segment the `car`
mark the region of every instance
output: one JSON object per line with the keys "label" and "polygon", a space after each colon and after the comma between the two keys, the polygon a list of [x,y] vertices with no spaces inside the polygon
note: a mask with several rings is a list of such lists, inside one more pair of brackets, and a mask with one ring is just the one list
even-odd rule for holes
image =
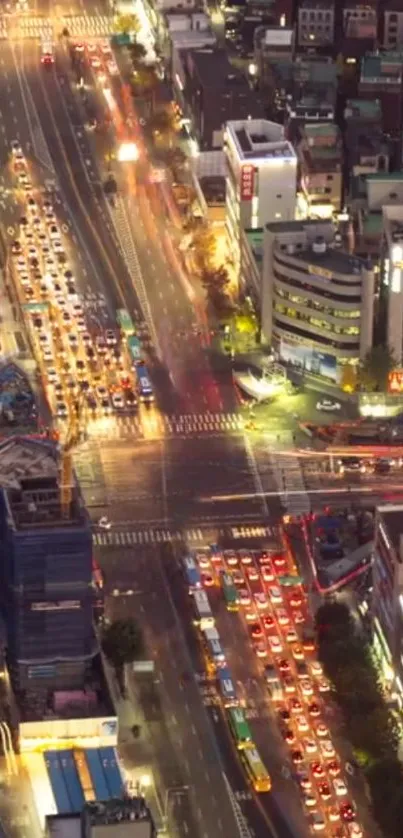
{"label": "car", "polygon": [[347,827],[349,838],[363,838],[363,832],[361,827],[356,821],[352,821],[352,822],[347,823]]}
{"label": "car", "polygon": [[112,408],[111,403],[108,397],[107,397],[100,399],[100,405],[104,414],[108,415],[110,413]]}
{"label": "car", "polygon": [[289,616],[285,609],[281,608],[275,610],[277,620],[280,626],[286,626],[289,624],[290,620]]}
{"label": "car", "polygon": [[297,740],[294,731],[289,727],[285,727],[281,732],[282,737],[286,741],[288,745],[294,745]]}
{"label": "car", "polygon": [[272,569],[270,565],[266,565],[262,567],[262,576],[264,581],[269,583],[274,581],[275,577]]}
{"label": "car", "polygon": [[62,319],[65,326],[70,326],[72,325],[72,321],[70,313],[68,311],[64,311],[62,315]]}
{"label": "car", "polygon": [[336,797],[343,797],[347,795],[347,788],[346,784],[342,778],[337,777],[332,780],[332,784]]}
{"label": "car", "polygon": [[347,472],[351,472],[356,473],[365,474],[367,470],[366,464],[359,457],[353,456],[348,457],[344,457],[337,461],[337,469],[339,474],[343,475]]}
{"label": "car", "polygon": [[38,339],[41,345],[48,345],[50,342],[50,336],[45,332],[40,332],[38,335]]}
{"label": "car", "polygon": [[95,352],[92,346],[88,345],[86,345],[85,348],[85,353],[88,360],[92,361],[95,357]]}
{"label": "car", "polygon": [[56,412],[58,417],[61,418],[65,418],[68,416],[68,412],[66,404],[61,401],[57,403],[57,407]]}
{"label": "car", "polygon": [[78,374],[82,377],[85,374],[86,366],[85,362],[81,359],[77,359],[75,362],[76,370]]}
{"label": "car", "polygon": [[319,676],[323,675],[323,668],[320,662],[318,661],[312,661],[310,665],[311,674],[314,676]]}
{"label": "car", "polygon": [[47,373],[48,381],[53,384],[54,383],[59,380],[58,379],[58,373],[56,369],[51,367],[47,369]]}
{"label": "car", "polygon": [[249,606],[251,603],[251,597],[248,590],[244,588],[241,588],[239,592],[239,597],[241,605],[245,606]]}
{"label": "car", "polygon": [[274,628],[275,628],[275,623],[274,618],[270,615],[266,615],[261,619],[263,619],[263,623],[264,627],[268,632]]}
{"label": "car", "polygon": [[327,764],[327,769],[329,773],[330,774],[335,777],[339,775],[340,773],[340,765],[338,761],[337,760],[333,760]]}
{"label": "car", "polygon": [[305,716],[301,715],[300,715],[296,717],[295,721],[298,732],[303,733],[307,732],[309,729],[309,725],[307,720]]}
{"label": "car", "polygon": [[91,54],[89,57],[89,61],[90,65],[93,69],[97,70],[101,69],[101,62],[98,56]]}
{"label": "car", "polygon": [[319,738],[328,737],[329,735],[329,730],[327,726],[322,722],[320,722],[315,726],[315,730],[316,734]]}
{"label": "car", "polygon": [[58,227],[53,223],[49,225],[49,235],[51,239],[59,239],[60,235]]}
{"label": "car", "polygon": [[291,719],[291,715],[290,712],[287,707],[283,707],[278,711],[278,715],[280,723],[281,724],[285,722],[289,723]]}
{"label": "car", "polygon": [[262,638],[263,633],[262,630],[260,623],[255,623],[250,626],[250,632],[253,639],[258,639]]}
{"label": "car", "polygon": [[279,668],[280,671],[284,674],[290,674],[291,670],[290,663],[287,659],[281,659],[278,664]]}
{"label": "car", "polygon": [[308,706],[308,711],[309,715],[315,718],[316,717],[320,716],[321,712],[321,708],[317,702],[313,701]]}
{"label": "car", "polygon": [[323,398],[316,403],[316,410],[323,412],[337,412],[341,410],[341,403],[332,399]]}
{"label": "car", "polygon": [[322,764],[318,761],[313,761],[310,766],[313,776],[317,779],[324,779],[325,777],[325,771]]}
{"label": "car", "polygon": [[302,750],[298,749],[293,749],[290,755],[292,760],[294,764],[298,765],[302,764],[304,759]]}
{"label": "car", "polygon": [[276,586],[271,585],[267,587],[267,592],[271,602],[275,604],[283,603],[283,599],[282,594],[280,588]]}
{"label": "car", "polygon": [[257,581],[259,578],[259,574],[257,570],[257,569],[252,566],[251,567],[247,567],[247,570],[246,570],[248,578],[251,581]]}
{"label": "car", "polygon": [[335,756],[335,749],[330,739],[324,739],[319,743],[321,752],[323,757],[327,759],[333,759]]}
{"label": "car", "polygon": [[48,346],[44,346],[42,352],[43,358],[45,362],[54,362],[54,358],[52,349]]}
{"label": "car", "polygon": [[298,636],[294,628],[289,628],[286,633],[286,642],[290,644],[296,643],[298,640]]}
{"label": "car", "polygon": [[309,822],[311,827],[314,832],[321,832],[325,831],[326,827],[326,823],[324,817],[322,813],[318,811],[313,811],[315,812],[310,812],[309,817]]}
{"label": "car", "polygon": [[340,813],[336,806],[329,806],[327,810],[327,815],[330,821],[330,822],[335,823],[340,821]]}
{"label": "car", "polygon": [[294,680],[292,676],[288,675],[286,675],[283,679],[283,683],[285,691],[288,694],[295,694],[296,690],[296,685]]}
{"label": "car", "polygon": [[29,210],[30,215],[34,214],[36,218],[36,214],[38,209],[37,203],[33,196],[29,196],[26,202],[28,211]]}
{"label": "car", "polygon": [[253,559],[252,560],[252,555],[250,551],[242,549],[239,552],[240,559],[242,564],[247,565],[251,564]]}
{"label": "car", "polygon": [[304,696],[309,697],[313,695],[313,685],[310,679],[308,678],[301,678],[300,680],[300,684],[301,690]]}
{"label": "car", "polygon": [[[208,573],[203,573],[201,574],[202,578],[202,582],[204,586],[208,587],[212,587],[215,583],[214,579],[212,575]],[[113,402],[113,398],[112,396],[112,400]]]}
{"label": "car", "polygon": [[291,699],[290,700],[290,712],[294,715],[298,715],[302,714],[303,708],[302,704],[298,698],[293,698]]}
{"label": "car", "polygon": [[284,570],[286,568],[287,560],[285,556],[278,554],[274,556],[272,560],[276,571],[280,572]]}
{"label": "car", "polygon": [[64,248],[60,240],[54,240],[53,243],[53,249],[56,254],[60,257],[60,255],[64,254]]}
{"label": "car", "polygon": [[264,593],[255,593],[254,596],[254,600],[256,605],[258,609],[263,610],[267,608],[268,604],[267,598]]}
{"label": "car", "polygon": [[20,255],[22,250],[20,241],[18,240],[14,240],[11,247],[11,251],[13,255]]}
{"label": "car", "polygon": [[78,339],[76,334],[71,332],[68,335],[68,341],[70,345],[70,346],[73,350],[78,348]]}
{"label": "car", "polygon": [[11,152],[13,156],[14,157],[18,159],[24,159],[24,157],[21,145],[19,141],[20,140],[12,140],[10,143]]}
{"label": "car", "polygon": [[305,766],[300,765],[297,770],[295,777],[297,784],[305,791],[309,791],[312,787],[312,782],[307,770]]}
{"label": "car", "polygon": [[245,582],[245,581],[244,577],[242,573],[238,571],[235,571],[233,575],[233,581],[235,585],[235,586],[240,587],[244,586]]}
{"label": "car", "polygon": [[303,793],[302,798],[302,802],[306,807],[310,809],[316,806],[316,800],[315,796],[311,793],[307,791]]}
{"label": "car", "polygon": [[293,617],[295,624],[301,624],[305,622],[305,617],[302,611],[298,610],[294,610]]}
{"label": "car", "polygon": [[131,408],[136,406],[138,402],[137,397],[134,391],[126,388],[124,392],[124,395],[126,407]]}
{"label": "car", "polygon": [[356,819],[356,814],[355,809],[353,805],[349,800],[339,805],[341,806],[339,809],[341,817],[344,822],[352,822]]}
{"label": "car", "polygon": [[291,651],[293,656],[295,660],[304,660],[304,651],[302,647],[298,644],[294,644],[292,647]]}
{"label": "car", "polygon": [[308,738],[306,738],[302,740],[302,744],[305,751],[308,755],[311,755],[316,753],[318,748],[316,743],[314,739]]}
{"label": "car", "polygon": [[80,333],[86,331],[87,329],[87,325],[84,318],[82,317],[77,317],[76,322],[76,326]]}
{"label": "car", "polygon": [[318,792],[322,799],[326,801],[330,799],[332,794],[331,789],[328,783],[327,782],[323,782],[323,783],[318,784]]}
{"label": "car", "polygon": [[280,640],[277,636],[273,635],[269,635],[267,639],[271,650],[273,654],[281,654],[283,650],[282,644]]}
{"label": "car", "polygon": [[223,556],[224,560],[225,563],[232,567],[234,567],[238,566],[238,558],[235,552],[231,550],[224,550]]}
{"label": "car", "polygon": [[300,608],[303,602],[303,598],[301,594],[297,592],[293,592],[295,593],[292,593],[289,599],[289,603],[292,608]]}
{"label": "car", "polygon": [[107,346],[112,346],[110,347],[116,346],[117,342],[117,338],[115,333],[111,330],[107,330],[105,333],[105,339]]}
{"label": "car", "polygon": [[319,691],[319,692],[323,693],[331,691],[330,690],[330,684],[328,680],[324,678],[321,678],[317,680],[316,684]]}
{"label": "car", "polygon": [[116,62],[113,58],[112,58],[108,60],[106,65],[107,67],[108,72],[112,75],[117,75],[119,72],[118,66]]}
{"label": "car", "polygon": [[74,302],[71,308],[73,316],[76,317],[82,317],[84,313],[82,304],[81,303],[77,301],[78,302]]}
{"label": "car", "polygon": [[91,345],[92,341],[91,335],[87,332],[85,332],[81,335],[81,339],[84,345]]}
{"label": "car", "polygon": [[267,657],[267,648],[265,643],[263,642],[257,642],[254,647],[256,654],[259,658],[263,658]]}

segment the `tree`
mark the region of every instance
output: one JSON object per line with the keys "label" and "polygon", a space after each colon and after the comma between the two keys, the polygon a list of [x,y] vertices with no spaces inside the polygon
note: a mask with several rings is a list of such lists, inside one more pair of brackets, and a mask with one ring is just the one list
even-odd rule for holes
{"label": "tree", "polygon": [[147,121],[147,129],[156,137],[165,138],[171,140],[177,129],[177,119],[175,115],[172,111],[165,109],[161,109],[154,112]]}
{"label": "tree", "polygon": [[116,669],[121,669],[124,664],[132,662],[140,656],[144,649],[144,642],[142,633],[140,627],[133,618],[116,620],[105,628],[102,639],[102,648],[106,656]]}
{"label": "tree", "polygon": [[147,54],[147,51],[143,44],[137,41],[135,41],[128,46],[128,49],[133,66],[137,69],[137,65],[142,64]]}
{"label": "tree", "polygon": [[134,95],[144,95],[148,93],[152,93],[155,89],[158,83],[158,78],[153,68],[145,65],[138,65],[136,69],[134,69],[130,80],[132,91]]}
{"label": "tree", "polygon": [[229,285],[229,278],[227,270],[224,266],[221,266],[216,269],[205,269],[201,275],[201,283],[205,290],[209,293],[213,291],[222,293],[226,291]]}
{"label": "tree", "polygon": [[363,389],[372,392],[386,392],[388,383],[388,374],[396,367],[397,363],[392,350],[386,345],[378,345],[372,347],[367,353],[361,366],[360,375],[360,383]]}
{"label": "tree", "polygon": [[193,233],[193,244],[195,251],[195,260],[202,273],[209,273],[213,272],[212,267],[214,264],[216,253],[217,241],[212,229],[204,225],[201,227],[199,223]]}
{"label": "tree", "polygon": [[128,34],[137,33],[140,28],[140,24],[138,18],[135,14],[122,14],[124,15],[119,15],[115,21],[115,33]]}
{"label": "tree", "polygon": [[400,838],[402,833],[403,811],[403,767],[396,757],[390,755],[370,766],[366,773],[366,778],[370,789],[374,816],[383,832],[391,838]]}
{"label": "tree", "polygon": [[358,381],[357,369],[351,364],[344,364],[342,368],[341,378],[340,385],[342,390],[347,393],[354,393],[357,387]]}

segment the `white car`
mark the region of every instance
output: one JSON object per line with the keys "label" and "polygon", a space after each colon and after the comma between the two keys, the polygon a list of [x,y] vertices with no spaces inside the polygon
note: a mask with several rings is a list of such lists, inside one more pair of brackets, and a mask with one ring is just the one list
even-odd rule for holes
{"label": "white car", "polygon": [[311,755],[316,753],[317,751],[317,746],[316,741],[312,739],[307,738],[302,740],[302,743],[303,747],[307,754]]}
{"label": "white car", "polygon": [[319,742],[319,744],[322,755],[324,758],[333,759],[335,756],[335,749],[330,739],[324,739]]}
{"label": "white car", "polygon": [[14,157],[18,159],[23,159],[24,157],[21,145],[19,141],[17,140],[12,140],[10,144],[11,148],[11,151]]}
{"label": "white car", "polygon": [[57,416],[60,418],[66,418],[68,414],[67,405],[63,402],[58,402],[57,405]]}
{"label": "white car", "polygon": [[107,62],[107,69],[111,76],[112,75],[117,75],[119,72],[118,66],[116,62],[113,58],[110,58]]}
{"label": "white car", "polygon": [[338,777],[332,780],[332,784],[334,789],[334,791],[337,797],[342,797],[347,795],[347,787],[343,779],[342,779]]}
{"label": "white car", "polygon": [[52,240],[56,240],[55,239],[59,240],[60,238],[60,234],[57,225],[52,222],[52,223],[49,224],[49,235]]}
{"label": "white car", "polygon": [[73,349],[77,348],[78,344],[78,338],[76,334],[71,332],[68,335],[68,341],[70,345]]}
{"label": "white car", "polygon": [[363,833],[362,829],[359,824],[355,821],[354,821],[347,824],[347,828],[349,836],[349,838],[363,838]]}
{"label": "white car", "polygon": [[287,630],[286,637],[286,642],[290,644],[298,642],[298,636],[295,630],[295,629],[292,628]]}
{"label": "white car", "polygon": [[279,587],[270,585],[267,590],[269,597],[272,603],[277,604],[283,603],[283,599],[281,591]]}
{"label": "white car", "polygon": [[255,593],[254,596],[255,603],[258,609],[263,610],[267,608],[268,604],[267,598],[264,593]]}
{"label": "white car", "polygon": [[267,638],[270,649],[273,654],[279,654],[282,652],[283,648],[282,644],[280,640],[277,636],[273,635],[269,635]]}
{"label": "white car", "polygon": [[123,409],[124,405],[124,403],[123,394],[118,392],[113,392],[111,398],[114,409]]}
{"label": "white car", "polygon": [[285,609],[281,608],[280,608],[275,611],[275,612],[277,619],[278,622],[280,626],[286,626],[289,624],[290,620],[289,616]]}
{"label": "white car", "polygon": [[54,358],[52,349],[48,346],[44,346],[42,354],[43,354],[43,358],[45,362],[54,362]]}
{"label": "white car", "polygon": [[303,694],[305,697],[309,697],[313,695],[313,687],[312,683],[310,679],[304,678],[300,680],[300,684],[301,690]]}
{"label": "white car", "polygon": [[251,598],[248,590],[246,589],[241,589],[239,592],[239,596],[241,605],[245,606],[249,606],[251,603]]}
{"label": "white car", "polygon": [[56,369],[54,368],[49,368],[47,371],[47,375],[49,382],[55,384],[59,379],[58,373]]}
{"label": "white car", "polygon": [[111,330],[107,330],[105,334],[105,339],[107,346],[116,346],[117,343],[117,339],[115,333]]}
{"label": "white car", "polygon": [[109,41],[106,39],[99,44],[99,46],[101,53],[105,56],[110,56],[111,54],[111,47]]}
{"label": "white car", "polygon": [[341,405],[339,402],[329,399],[323,398],[325,399],[319,400],[316,404],[316,408],[318,411],[329,412],[337,412],[341,410]]}
{"label": "white car", "polygon": [[303,733],[307,732],[309,729],[309,725],[307,720],[305,716],[301,715],[298,715],[295,720],[298,732]]}

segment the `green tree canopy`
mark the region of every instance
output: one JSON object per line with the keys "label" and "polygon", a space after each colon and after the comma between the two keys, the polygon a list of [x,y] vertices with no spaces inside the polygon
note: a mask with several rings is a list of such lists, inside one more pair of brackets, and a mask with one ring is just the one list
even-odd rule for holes
{"label": "green tree canopy", "polygon": [[128,49],[132,63],[135,67],[143,62],[147,54],[147,50],[142,43],[135,41],[128,46]]}
{"label": "green tree canopy", "polygon": [[115,32],[118,34],[129,34],[136,33],[140,30],[140,25],[138,17],[134,14],[123,14],[117,16],[114,23]]}
{"label": "green tree canopy", "polygon": [[366,355],[362,363],[359,376],[361,387],[368,392],[386,392],[388,383],[388,374],[396,367],[397,363],[392,350],[386,345],[378,345],[372,347]]}
{"label": "green tree canopy", "polygon": [[153,68],[145,65],[139,65],[134,69],[130,80],[132,91],[134,95],[143,95],[154,91],[158,83],[158,78]]}
{"label": "green tree canopy", "polygon": [[117,668],[121,668],[124,664],[129,663],[137,659],[144,652],[144,642],[142,633],[140,627],[133,618],[116,620],[105,628],[102,639],[102,648],[109,661]]}
{"label": "green tree canopy", "polygon": [[403,830],[403,766],[395,756],[389,755],[370,766],[367,772],[367,779],[369,784],[374,814],[384,834],[390,838],[401,838]]}

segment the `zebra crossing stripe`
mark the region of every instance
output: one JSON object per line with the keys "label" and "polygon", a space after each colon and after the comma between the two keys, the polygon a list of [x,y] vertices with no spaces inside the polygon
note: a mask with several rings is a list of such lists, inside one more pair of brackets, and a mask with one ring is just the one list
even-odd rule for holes
{"label": "zebra crossing stripe", "polygon": [[[132,531],[120,530],[113,530],[106,532],[93,532],[93,545],[100,547],[124,547],[138,545],[159,543],[178,542],[201,544],[206,541],[202,528],[187,530],[183,532],[149,528],[145,530]],[[265,526],[243,526],[229,528],[233,539],[250,538],[274,538],[276,534],[276,528]]]}

